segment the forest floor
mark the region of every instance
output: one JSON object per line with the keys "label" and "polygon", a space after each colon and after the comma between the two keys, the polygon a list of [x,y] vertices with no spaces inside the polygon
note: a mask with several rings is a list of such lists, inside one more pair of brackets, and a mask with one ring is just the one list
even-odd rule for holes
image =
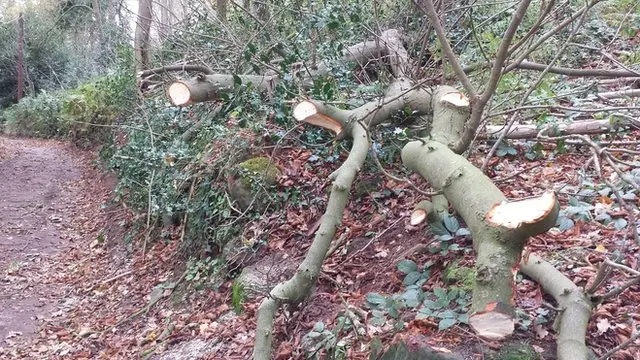
{"label": "forest floor", "polygon": [[[220,279],[215,287],[196,289],[185,281],[185,259],[177,257],[181,228],[172,229],[172,241],[155,241],[144,233],[144,218],[113,202],[114,179],[97,168],[95,152],[81,151],[60,142],[0,137],[0,302],[0,359],[250,359],[255,333],[255,313],[261,297],[246,297],[242,313],[236,316],[231,299],[233,279]],[[430,262],[431,274],[424,288],[447,288],[442,269],[450,264],[473,265],[472,251],[429,252],[419,244],[435,243],[425,226],[410,227],[407,216],[418,199],[405,185],[373,178],[364,171],[359,182],[373,181],[381,191],[359,195],[351,201],[344,218],[345,246],[326,260],[316,290],[300,308],[282,311],[275,324],[275,357],[280,360],[304,358],[298,350],[307,347],[305,336],[321,321],[330,330],[347,307],[366,317],[361,325],[367,336],[358,336],[352,331],[336,331],[335,339],[351,342],[348,359],[368,359],[371,339],[378,336],[386,345],[399,336],[413,336],[431,345],[452,350],[465,359],[476,359],[504,344],[478,339],[463,323],[439,332],[437,320],[415,320],[415,313],[407,312],[400,318],[407,324],[399,334],[384,326],[371,326],[365,302],[369,291],[387,295],[402,293],[404,286],[397,264],[406,257],[421,266]],[[586,286],[596,274],[596,266],[608,252],[621,252],[629,264],[636,263],[638,250],[624,232],[592,222],[578,222],[574,228],[563,232],[553,231],[530,240],[529,251],[543,255],[580,286]],[[576,173],[585,163],[584,155],[574,152],[549,161],[539,160],[534,168],[522,158],[495,158],[490,176],[504,179],[498,186],[511,198],[525,197],[539,192],[555,183],[580,184]],[[253,262],[298,264],[308,247],[314,226],[323,210],[321,205],[314,205],[302,214],[294,208],[268,217],[252,225],[269,232],[270,242]],[[591,317],[587,343],[598,355],[628,338],[640,319],[640,294],[635,287],[599,307]],[[517,306],[534,322],[527,327],[519,327],[511,342],[530,342],[544,359],[554,359],[555,335],[551,324],[556,311],[538,285],[524,278],[518,282]],[[323,174],[310,174],[305,166],[308,156],[304,150],[292,148],[271,156],[286,171],[288,180],[318,189],[308,197],[323,198]],[[620,352],[616,359],[632,360],[640,358],[637,347]],[[468,238],[455,238],[460,248],[471,249]],[[622,273],[612,277],[610,287],[626,280]],[[562,206],[566,208],[567,198],[561,198]]]}

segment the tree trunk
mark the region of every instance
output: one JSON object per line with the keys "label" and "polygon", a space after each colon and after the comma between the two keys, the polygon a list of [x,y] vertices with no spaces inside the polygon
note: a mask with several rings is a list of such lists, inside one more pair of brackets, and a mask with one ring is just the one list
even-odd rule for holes
{"label": "tree trunk", "polygon": [[227,0],[216,0],[216,10],[218,19],[222,22],[225,23],[227,22]]}
{"label": "tree trunk", "polygon": [[149,53],[150,43],[150,31],[152,19],[152,0],[139,0],[139,4],[134,43],[135,50],[136,70],[137,72],[144,71],[150,67],[150,57]]}
{"label": "tree trunk", "polygon": [[25,70],[24,61],[24,23],[23,14],[20,12],[18,20],[18,32],[17,55],[17,94],[16,98],[18,102],[22,99],[24,92],[25,85],[24,82],[24,68]]}
{"label": "tree trunk", "polygon": [[102,12],[100,6],[100,1],[98,0],[92,0],[92,5],[94,14],[98,37],[98,48],[100,48],[103,44],[103,29]]}
{"label": "tree trunk", "polygon": [[263,23],[267,21],[269,17],[269,15],[268,0],[257,0],[253,1],[254,10],[256,17],[262,21]]}
{"label": "tree trunk", "polygon": [[160,4],[160,20],[158,26],[158,30],[159,36],[161,40],[165,40],[171,35],[172,31],[171,27],[172,27],[171,17],[170,12],[170,0],[162,0]]}

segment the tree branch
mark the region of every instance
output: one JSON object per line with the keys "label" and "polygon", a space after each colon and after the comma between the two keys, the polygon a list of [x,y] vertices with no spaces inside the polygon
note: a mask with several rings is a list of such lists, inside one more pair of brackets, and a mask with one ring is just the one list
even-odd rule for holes
{"label": "tree branch", "polygon": [[138,73],[138,77],[144,78],[152,75],[175,71],[198,72],[206,74],[214,74],[213,70],[208,67],[204,65],[186,64],[177,64],[175,65],[169,65],[161,67],[151,69],[143,71]]}
{"label": "tree branch", "polygon": [[457,57],[454,53],[450,45],[436,11],[432,0],[425,0],[425,5],[424,9],[416,0],[413,0],[414,4],[420,8],[423,13],[428,17],[435,30],[436,34],[444,52],[458,79],[462,84],[469,97],[473,99],[477,94],[475,89],[464,72],[460,63]]}

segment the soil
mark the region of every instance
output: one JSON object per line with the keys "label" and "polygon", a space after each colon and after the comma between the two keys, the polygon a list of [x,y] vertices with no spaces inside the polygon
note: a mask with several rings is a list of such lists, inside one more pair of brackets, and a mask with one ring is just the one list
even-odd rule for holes
{"label": "soil", "polygon": [[74,204],[75,194],[71,190],[70,185],[79,179],[81,174],[78,164],[78,156],[64,144],[58,142],[29,139],[0,138],[0,212],[0,318],[0,347],[14,341],[21,337],[30,337],[37,329],[37,320],[43,317],[53,309],[59,295],[58,287],[53,287],[40,281],[50,268],[51,257],[69,245],[64,231],[69,228],[69,220],[74,214]]}

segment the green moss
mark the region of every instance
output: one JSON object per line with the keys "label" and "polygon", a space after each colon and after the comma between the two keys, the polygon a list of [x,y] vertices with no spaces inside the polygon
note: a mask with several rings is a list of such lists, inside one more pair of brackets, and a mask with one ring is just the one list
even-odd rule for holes
{"label": "green moss", "polygon": [[244,185],[251,186],[252,179],[259,178],[267,184],[265,185],[274,185],[276,182],[278,177],[281,173],[278,167],[267,157],[256,157],[247,160],[239,164],[239,167],[247,173],[242,178]]}
{"label": "green moss", "polygon": [[450,264],[445,268],[443,272],[443,276],[444,280],[448,283],[453,283],[460,284],[465,291],[472,291],[473,285],[475,278],[475,270],[472,268],[464,266],[460,266],[460,261],[458,260]]}
{"label": "green moss", "polygon": [[533,348],[533,347],[527,344],[511,344],[503,347],[500,351],[494,358],[494,360],[537,360],[540,358],[536,351]]}
{"label": "green moss", "polygon": [[244,311],[245,293],[244,287],[242,283],[238,281],[234,281],[232,285],[232,304],[235,311],[238,316]]}

